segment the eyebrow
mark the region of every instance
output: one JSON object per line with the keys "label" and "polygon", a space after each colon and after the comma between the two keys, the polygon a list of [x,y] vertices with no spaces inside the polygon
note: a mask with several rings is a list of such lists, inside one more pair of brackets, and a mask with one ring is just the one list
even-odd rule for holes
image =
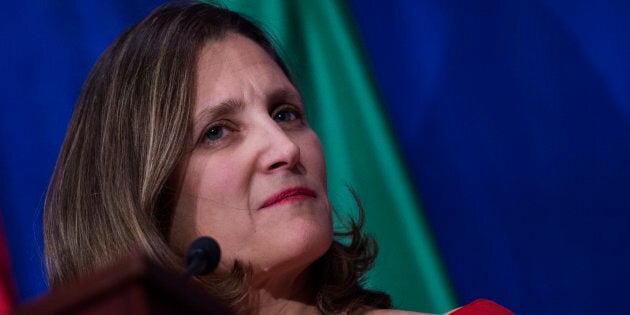
{"label": "eyebrow", "polygon": [[296,100],[297,101],[302,102],[302,98],[299,92],[296,91],[292,89],[284,88],[279,88],[281,89],[274,90],[269,96],[267,101],[270,102],[275,102],[280,101],[286,99]]}
{"label": "eyebrow", "polygon": [[[223,101],[217,105],[202,110],[195,116],[197,116],[193,121],[194,134],[198,134],[200,126],[205,126],[207,121],[212,121],[217,119],[218,117],[229,116],[233,115],[244,110],[246,104],[241,100],[232,98]],[[270,93],[267,98],[267,102],[273,103],[289,99],[292,101],[303,102],[300,93],[292,89],[286,88],[279,88]]]}
{"label": "eyebrow", "polygon": [[230,99],[223,101],[216,106],[209,107],[202,110],[197,114],[193,121],[193,128],[194,134],[197,134],[203,128],[204,128],[207,122],[215,120],[219,117],[233,115],[243,110],[245,106],[243,102],[237,99]]}
{"label": "eyebrow", "polygon": [[237,99],[228,99],[223,101],[217,105],[201,110],[197,116],[196,122],[202,119],[211,119],[222,116],[234,114],[243,110],[244,108],[244,103]]}

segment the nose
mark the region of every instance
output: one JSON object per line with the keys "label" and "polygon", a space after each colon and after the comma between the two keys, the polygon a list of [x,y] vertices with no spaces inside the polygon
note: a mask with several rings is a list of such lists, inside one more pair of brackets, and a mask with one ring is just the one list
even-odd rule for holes
{"label": "nose", "polygon": [[292,169],[299,163],[300,157],[300,148],[284,129],[281,128],[275,121],[271,120],[271,122],[264,127],[265,132],[261,133],[256,141],[259,141],[260,148],[259,161],[259,168],[266,172],[272,172],[281,169]]}

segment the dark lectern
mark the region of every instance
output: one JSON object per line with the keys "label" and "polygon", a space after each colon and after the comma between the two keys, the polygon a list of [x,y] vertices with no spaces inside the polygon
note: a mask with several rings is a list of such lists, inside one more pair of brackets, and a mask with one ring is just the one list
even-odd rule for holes
{"label": "dark lectern", "polygon": [[145,314],[231,314],[226,308],[193,284],[153,263],[147,258],[143,256],[136,256],[122,260],[111,266],[84,277],[73,283],[56,288],[46,295],[18,309],[14,314]]}

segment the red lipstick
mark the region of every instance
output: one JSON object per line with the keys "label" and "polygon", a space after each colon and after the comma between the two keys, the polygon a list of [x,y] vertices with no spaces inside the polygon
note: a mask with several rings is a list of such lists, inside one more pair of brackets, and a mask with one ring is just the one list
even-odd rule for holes
{"label": "red lipstick", "polygon": [[295,200],[299,200],[307,198],[314,198],[318,195],[312,190],[304,187],[298,187],[294,188],[290,188],[273,195],[266,200],[261,207],[261,209],[282,203]]}

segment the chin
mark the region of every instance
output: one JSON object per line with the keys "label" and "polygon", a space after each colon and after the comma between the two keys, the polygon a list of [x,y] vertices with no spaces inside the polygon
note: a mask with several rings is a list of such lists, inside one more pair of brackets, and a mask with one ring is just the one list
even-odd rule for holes
{"label": "chin", "polygon": [[287,223],[284,228],[284,236],[281,241],[288,252],[292,252],[300,255],[311,256],[315,260],[323,255],[332,244],[334,234],[332,220],[330,216],[317,215],[301,217]]}
{"label": "chin", "polygon": [[316,256],[317,259],[326,252],[332,243],[333,237],[333,233],[332,229],[324,231],[320,230],[312,231],[309,234],[309,229],[305,228],[294,234],[292,238],[288,240],[291,243],[286,246],[294,250],[292,251],[298,253],[300,252],[309,255]]}
{"label": "chin", "polygon": [[[291,234],[287,234],[288,238],[284,238],[282,242],[277,243],[276,252],[278,256],[267,263],[268,268],[263,268],[267,270],[274,268],[271,266],[288,266],[300,268],[306,268],[315,261],[324,255],[331,245],[333,240],[333,234],[331,229],[330,232],[322,233],[306,233],[302,229],[301,233]],[[272,258],[271,249],[267,258]]]}

